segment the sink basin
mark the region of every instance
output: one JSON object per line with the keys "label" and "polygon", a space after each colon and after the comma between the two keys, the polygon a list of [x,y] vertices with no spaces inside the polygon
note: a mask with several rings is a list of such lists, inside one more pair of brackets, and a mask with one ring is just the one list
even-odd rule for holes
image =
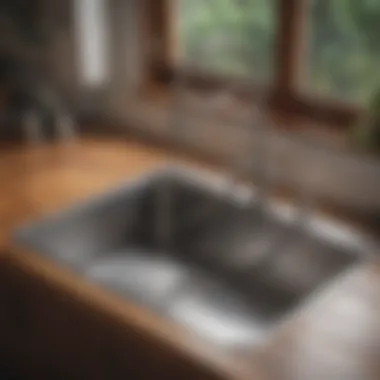
{"label": "sink basin", "polygon": [[181,168],[156,171],[94,199],[17,230],[14,235],[15,243],[68,267],[92,281],[165,317],[169,320],[214,343],[230,348],[256,345],[263,341],[272,328],[300,307],[308,297],[356,262],[365,250],[361,239],[356,235],[326,221],[311,218],[302,228],[295,223],[296,213],[288,205],[270,204],[265,208],[259,207],[253,190],[239,185],[232,191],[226,191],[225,182],[223,178]]}

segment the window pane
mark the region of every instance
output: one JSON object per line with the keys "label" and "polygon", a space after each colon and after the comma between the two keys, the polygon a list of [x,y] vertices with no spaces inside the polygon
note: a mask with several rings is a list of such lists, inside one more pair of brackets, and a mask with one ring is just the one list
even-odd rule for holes
{"label": "window pane", "polygon": [[370,96],[379,84],[380,70],[380,44],[378,39],[380,35],[380,1],[376,0],[311,0],[311,6],[310,10],[311,14],[309,77],[308,85],[312,92],[360,102],[367,102]]}
{"label": "window pane", "polygon": [[180,46],[183,58],[187,64],[196,66],[201,69],[212,70],[218,73],[232,75],[256,77],[262,79],[269,79],[273,72],[273,50],[276,21],[275,16],[276,6],[276,0],[180,0]]}

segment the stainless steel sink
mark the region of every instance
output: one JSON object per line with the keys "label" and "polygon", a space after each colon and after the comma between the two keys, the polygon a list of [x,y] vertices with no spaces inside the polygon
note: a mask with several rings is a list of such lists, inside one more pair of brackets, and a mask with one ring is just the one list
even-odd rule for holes
{"label": "stainless steel sink", "polygon": [[166,317],[172,321],[215,343],[229,347],[240,347],[259,344],[273,327],[299,308],[308,297],[358,260],[367,249],[359,236],[325,220],[312,218],[302,225],[296,223],[297,215],[291,207],[274,203],[265,208],[259,207],[253,190],[240,186],[226,193],[222,178],[182,169],[168,169],[155,172],[97,198],[76,206],[71,209],[19,229],[14,236],[15,242],[72,269],[93,281]]}

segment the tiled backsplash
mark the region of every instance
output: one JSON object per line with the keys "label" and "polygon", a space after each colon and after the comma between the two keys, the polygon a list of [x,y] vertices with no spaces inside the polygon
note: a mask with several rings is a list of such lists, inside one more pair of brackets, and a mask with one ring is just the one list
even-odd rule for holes
{"label": "tiled backsplash", "polygon": [[[380,163],[373,158],[351,154],[340,146],[329,141],[324,144],[322,139],[311,138],[298,132],[275,128],[271,128],[268,134],[269,148],[265,148],[269,166],[274,168],[275,182],[297,190],[302,187],[310,191],[318,198],[324,199],[354,211],[375,212],[380,211]],[[247,109],[240,109],[238,113],[229,113],[228,108],[224,106],[224,114],[208,112],[202,116],[200,103],[189,107],[185,116],[180,116],[180,122],[174,129],[175,119],[174,108],[166,102],[161,102],[155,99],[128,101],[129,107],[114,107],[112,115],[126,124],[153,134],[170,139],[175,138],[185,144],[214,155],[228,162],[244,155],[260,165],[263,160],[254,155],[259,132],[252,127],[252,113]]]}

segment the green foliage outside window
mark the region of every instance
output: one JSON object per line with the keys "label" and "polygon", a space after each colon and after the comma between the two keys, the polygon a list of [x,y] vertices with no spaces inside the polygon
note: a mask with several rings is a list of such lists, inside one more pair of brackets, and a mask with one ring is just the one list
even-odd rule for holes
{"label": "green foliage outside window", "polygon": [[310,12],[309,67],[309,77],[305,87],[311,91],[321,94],[368,104],[373,94],[378,88],[380,76],[380,2],[376,0],[312,0]]}
{"label": "green foliage outside window", "polygon": [[[307,50],[305,51],[307,66],[305,78],[299,85],[301,90],[321,95],[367,103],[380,83],[380,0],[311,0],[308,18],[309,34]],[[276,38],[276,13],[278,0],[181,0],[180,21],[181,44],[187,61],[204,69],[211,69],[219,73],[251,77],[269,82],[273,75]]]}
{"label": "green foliage outside window", "polygon": [[211,69],[220,73],[233,75],[250,76],[269,79],[273,71],[273,49],[275,26],[274,5],[277,1],[269,0],[181,0],[180,19],[180,26],[181,44],[185,59],[188,64],[196,65],[203,69]]}

